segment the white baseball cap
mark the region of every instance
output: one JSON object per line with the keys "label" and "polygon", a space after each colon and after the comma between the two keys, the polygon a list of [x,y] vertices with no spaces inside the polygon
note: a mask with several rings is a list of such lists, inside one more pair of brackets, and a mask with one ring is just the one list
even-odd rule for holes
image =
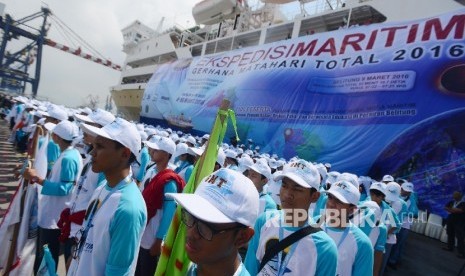
{"label": "white baseball cap", "polygon": [[100,136],[110,140],[117,141],[125,147],[129,148],[132,153],[137,157],[141,148],[141,138],[136,127],[131,123],[121,118],[116,118],[113,122],[100,128],[93,126],[85,124],[81,125],[83,130],[89,133],[94,136]]}
{"label": "white baseball cap", "polygon": [[63,109],[57,106],[51,106],[53,107],[49,109],[47,113],[48,113],[48,116],[56,119],[60,121],[63,121],[68,120],[68,113]]}
{"label": "white baseball cap", "polygon": [[140,134],[141,140],[142,142],[147,141],[148,135],[143,131],[139,131],[139,136]]}
{"label": "white baseball cap", "polygon": [[221,167],[224,167],[225,161],[226,160],[226,156],[222,148],[219,148],[218,151],[217,159],[217,163],[219,163]]}
{"label": "white baseball cap", "polygon": [[107,111],[101,109],[97,109],[96,112],[93,113],[88,116],[96,123],[102,126],[109,124],[115,120],[115,116],[111,113]]}
{"label": "white baseball cap", "polygon": [[226,157],[235,159],[237,158],[237,154],[234,150],[230,149],[226,149],[228,150],[225,150],[225,153]]}
{"label": "white baseball cap", "polygon": [[172,156],[175,158],[181,155],[186,154],[188,149],[188,145],[185,143],[180,143],[176,145],[176,150],[174,155]]}
{"label": "white baseball cap", "polygon": [[313,164],[301,159],[294,162],[292,162],[286,165],[283,170],[283,173],[277,176],[274,180],[277,181],[281,180],[285,177],[289,178],[295,182],[299,185],[305,188],[314,188],[319,190],[320,184],[320,176],[316,168]]}
{"label": "white baseball cap", "polygon": [[382,182],[390,182],[394,181],[394,177],[390,175],[384,175],[382,179]]}
{"label": "white baseball cap", "polygon": [[386,201],[391,202],[393,202],[399,200],[401,193],[401,187],[398,183],[394,182],[390,182],[386,184]]}
{"label": "white baseball cap", "polygon": [[186,142],[188,142],[194,145],[195,146],[197,142],[196,143],[196,139],[192,136],[189,135],[186,139]]}
{"label": "white baseball cap", "polygon": [[260,160],[251,165],[247,165],[246,167],[264,176],[268,179],[268,181],[272,180],[271,177],[271,169],[264,161]]}
{"label": "white baseball cap", "polygon": [[332,185],[331,186],[329,190],[325,192],[334,196],[339,200],[344,203],[348,204],[357,205],[360,199],[361,194],[360,193],[358,189],[351,183],[347,181],[338,181]]}
{"label": "white baseball cap", "polygon": [[327,174],[326,183],[324,184],[329,184],[331,185],[335,183],[336,181],[337,183],[337,179],[340,174],[340,173],[336,171],[332,171]]}
{"label": "white baseball cap", "polygon": [[404,182],[401,186],[402,189],[407,192],[413,192],[414,190],[414,184],[410,182]]}
{"label": "white baseball cap", "polygon": [[353,218],[352,220],[356,225],[360,225],[364,219],[364,217],[367,217],[373,215],[375,219],[374,223],[375,222],[378,222],[381,218],[382,212],[380,207],[377,203],[373,201],[368,200],[363,202],[357,207],[359,207],[360,213],[356,213]]}
{"label": "white baseball cap", "polygon": [[338,176],[337,181],[346,181],[350,183],[356,187],[358,190],[359,186],[358,177],[354,174],[349,173],[345,172],[343,173],[342,173]]}
{"label": "white baseball cap", "polygon": [[221,168],[203,179],[197,188],[194,194],[174,193],[166,193],[167,197],[173,198],[179,204],[195,217],[201,220],[211,223],[228,223],[237,222],[250,227],[253,227],[258,216],[259,204],[259,194],[252,181],[240,173],[231,169]]}
{"label": "white baseball cap", "polygon": [[[78,130],[77,126],[73,123],[69,121],[62,121],[59,123],[55,125],[51,131],[58,136],[63,139],[69,141],[71,141],[78,137]],[[45,125],[50,124],[49,122]],[[49,125],[49,128],[46,129],[50,128],[51,125]]]}
{"label": "white baseball cap", "polygon": [[150,140],[145,142],[145,144],[149,147],[153,149],[160,150],[167,152],[169,154],[173,155],[176,151],[176,144],[170,139],[166,137],[157,136],[153,136]]}
{"label": "white baseball cap", "polygon": [[369,189],[372,190],[377,190],[384,194],[385,196],[387,193],[386,188],[386,184],[382,182],[373,182],[370,187]]}
{"label": "white baseball cap", "polygon": [[205,149],[204,147],[199,148],[197,147],[190,147],[187,149],[187,153],[194,156],[201,156],[203,153]]}

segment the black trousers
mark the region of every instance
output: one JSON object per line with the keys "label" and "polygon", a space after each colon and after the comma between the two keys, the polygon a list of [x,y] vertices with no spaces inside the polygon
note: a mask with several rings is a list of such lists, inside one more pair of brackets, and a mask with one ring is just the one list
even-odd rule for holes
{"label": "black trousers", "polygon": [[34,274],[36,274],[38,270],[44,254],[43,245],[47,244],[53,258],[55,262],[55,271],[56,271],[58,264],[60,250],[60,246],[59,237],[61,232],[60,229],[46,229],[39,227],[38,236],[38,240],[36,253],[36,257],[34,265]]}
{"label": "black trousers", "polygon": [[465,229],[465,225],[456,223],[457,222],[452,221],[447,223],[448,246],[449,249],[453,249],[455,245],[455,238],[457,238],[457,247],[458,251],[461,255],[465,253],[464,247]]}
{"label": "black trousers", "polygon": [[157,265],[158,261],[158,257],[151,256],[150,254],[150,250],[140,247],[139,252],[136,269],[135,274],[135,276],[153,276],[155,272]]}

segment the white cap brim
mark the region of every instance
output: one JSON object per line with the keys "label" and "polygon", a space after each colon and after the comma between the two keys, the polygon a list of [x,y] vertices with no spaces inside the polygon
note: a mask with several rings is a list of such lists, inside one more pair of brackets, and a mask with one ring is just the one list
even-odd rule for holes
{"label": "white cap brim", "polygon": [[107,132],[106,132],[102,129],[97,127],[85,124],[81,124],[82,130],[86,132],[92,136],[100,136],[110,140],[116,141],[116,140],[110,137]]}
{"label": "white cap brim", "polygon": [[380,192],[386,196],[386,192],[382,190],[377,187],[370,187],[369,190],[376,190]]}
{"label": "white cap brim", "polygon": [[56,125],[56,124],[49,122],[47,123],[45,123],[44,126],[49,132],[52,132]]}
{"label": "white cap brim", "polygon": [[277,181],[281,180],[286,177],[292,180],[298,184],[299,185],[305,188],[312,188],[312,186],[308,185],[300,176],[292,172],[283,172],[283,173],[277,176],[274,180]]}
{"label": "white cap brim", "polygon": [[387,192],[386,197],[386,201],[393,202],[398,200],[399,198],[398,196],[389,192]]}
{"label": "white cap brim", "polygon": [[191,214],[197,218],[203,221],[211,223],[231,223],[236,221],[231,219],[225,215],[220,211],[212,204],[207,200],[200,196],[196,194],[169,193],[168,193],[167,192],[166,196],[173,199]]}
{"label": "white cap brim", "polygon": [[355,204],[350,202],[346,200],[344,196],[337,191],[331,190],[333,191],[329,190],[328,191],[324,191],[324,193],[333,195],[334,196],[339,200],[344,203],[347,204],[352,204],[356,205],[356,202]]}
{"label": "white cap brim", "polygon": [[76,114],[74,116],[79,120],[84,122],[93,123],[97,123],[94,121],[88,116],[86,115]]}

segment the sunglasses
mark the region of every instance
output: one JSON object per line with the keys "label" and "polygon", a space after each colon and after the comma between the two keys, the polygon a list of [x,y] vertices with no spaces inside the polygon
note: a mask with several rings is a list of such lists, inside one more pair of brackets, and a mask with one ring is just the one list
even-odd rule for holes
{"label": "sunglasses", "polygon": [[186,210],[184,208],[182,209],[181,210],[181,221],[189,228],[196,226],[198,232],[201,237],[206,240],[211,241],[213,238],[213,236],[221,234],[229,231],[244,228],[246,227],[244,225],[236,226],[224,229],[216,229],[212,228],[212,226],[205,222],[197,218],[191,214]]}

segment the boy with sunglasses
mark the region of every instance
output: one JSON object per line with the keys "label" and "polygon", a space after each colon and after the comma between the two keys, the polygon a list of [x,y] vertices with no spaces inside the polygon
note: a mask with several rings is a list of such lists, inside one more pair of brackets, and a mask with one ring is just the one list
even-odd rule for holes
{"label": "boy with sunglasses", "polygon": [[259,195],[254,185],[248,178],[236,171],[222,168],[216,171],[202,180],[194,194],[181,194],[169,193],[165,195],[174,199],[182,206],[181,220],[187,226],[186,241],[185,249],[189,258],[193,263],[189,269],[187,275],[226,275],[245,276],[250,275],[244,266],[237,250],[246,244],[254,234],[253,226],[258,215],[259,201]]}

